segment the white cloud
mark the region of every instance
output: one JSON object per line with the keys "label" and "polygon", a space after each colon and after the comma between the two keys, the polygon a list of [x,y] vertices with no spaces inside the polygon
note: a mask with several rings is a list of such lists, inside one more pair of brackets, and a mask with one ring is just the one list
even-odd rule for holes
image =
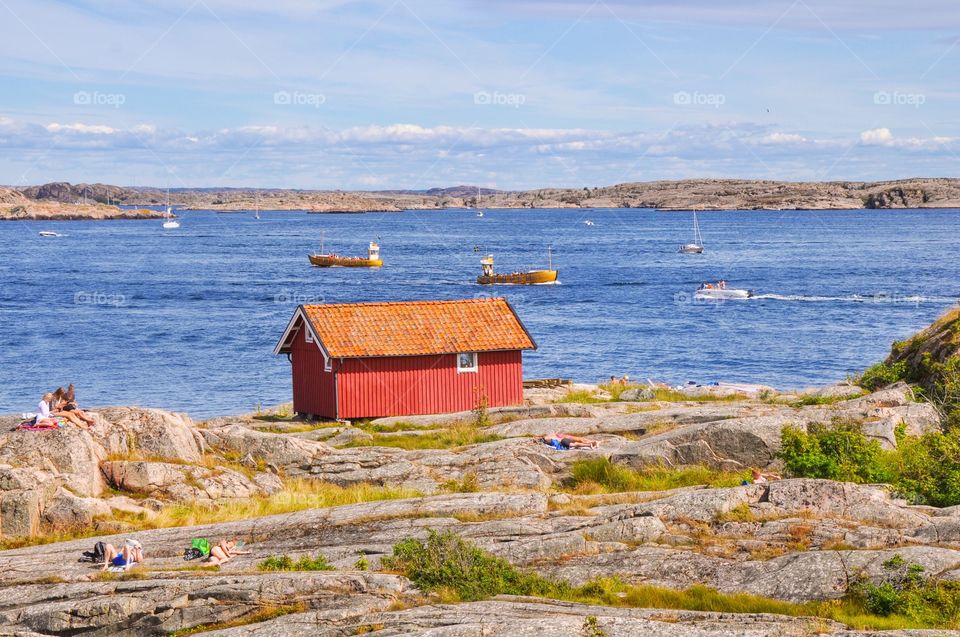
{"label": "white cloud", "polygon": [[893,143],[894,139],[892,132],[887,128],[878,128],[861,132],[860,139],[861,143],[865,145],[890,145]]}
{"label": "white cloud", "polygon": [[792,144],[798,144],[808,141],[802,135],[796,134],[778,132],[774,132],[764,136],[758,140],[758,143],[763,144],[769,144],[774,145],[783,144],[787,145]]}

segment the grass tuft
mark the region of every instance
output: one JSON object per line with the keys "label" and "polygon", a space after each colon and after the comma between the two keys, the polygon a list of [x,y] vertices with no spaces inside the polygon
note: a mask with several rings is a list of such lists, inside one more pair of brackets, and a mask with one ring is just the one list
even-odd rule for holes
{"label": "grass tuft", "polygon": [[639,471],[612,463],[608,458],[595,458],[589,460],[575,461],[571,467],[571,476],[564,484],[564,490],[582,494],[615,493],[633,491],[661,491],[690,486],[703,485],[714,487],[727,487],[736,486],[749,477],[749,472],[726,472],[713,470],[702,466],[695,466],[673,469],[662,467],[653,467]]}

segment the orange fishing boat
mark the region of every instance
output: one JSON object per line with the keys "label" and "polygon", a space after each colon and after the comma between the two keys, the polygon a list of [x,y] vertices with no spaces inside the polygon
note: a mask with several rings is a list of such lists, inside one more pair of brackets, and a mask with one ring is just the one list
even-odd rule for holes
{"label": "orange fishing boat", "polygon": [[550,268],[543,270],[532,270],[525,272],[515,272],[508,274],[495,274],[494,269],[494,255],[488,255],[481,259],[482,273],[477,279],[477,283],[485,285],[490,284],[539,285],[556,283],[558,272],[552,268],[552,257],[550,257]]}
{"label": "orange fishing boat", "polygon": [[308,255],[311,265],[319,267],[380,267],[384,264],[380,256],[380,247],[376,242],[370,241],[368,248],[368,254],[366,258],[350,256],[341,256],[334,253],[324,253],[322,245],[320,254]]}

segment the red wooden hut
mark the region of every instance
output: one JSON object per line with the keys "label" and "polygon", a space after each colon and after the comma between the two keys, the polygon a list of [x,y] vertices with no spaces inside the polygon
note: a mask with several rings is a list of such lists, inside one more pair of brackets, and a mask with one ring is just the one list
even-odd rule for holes
{"label": "red wooden hut", "polygon": [[536,344],[509,303],[501,297],[465,300],[299,305],[275,349],[275,354],[287,353],[292,365],[294,412],[322,418],[349,419],[456,412],[473,409],[482,395],[491,407],[522,404],[522,350],[536,349]]}

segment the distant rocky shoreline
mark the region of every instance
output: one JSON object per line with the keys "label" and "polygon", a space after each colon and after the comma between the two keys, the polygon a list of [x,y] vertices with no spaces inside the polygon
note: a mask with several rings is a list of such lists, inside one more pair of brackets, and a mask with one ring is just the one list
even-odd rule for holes
{"label": "distant rocky shoreline", "polygon": [[[672,211],[687,210],[837,210],[960,207],[960,178],[916,178],[875,182],[793,182],[760,180],[704,179],[626,183],[603,187],[549,188],[524,191],[480,190],[479,207],[492,209],[591,208],[649,208]],[[100,184],[72,184],[60,182],[18,189],[0,186],[0,219],[93,219],[148,218],[159,216],[157,211],[120,209],[119,205],[157,206],[168,202],[181,208],[228,212],[260,209],[334,213],[394,212],[405,210],[438,210],[478,206],[477,187],[463,186],[416,191],[340,191],[234,188],[205,188],[166,190],[141,187],[131,188]]]}

